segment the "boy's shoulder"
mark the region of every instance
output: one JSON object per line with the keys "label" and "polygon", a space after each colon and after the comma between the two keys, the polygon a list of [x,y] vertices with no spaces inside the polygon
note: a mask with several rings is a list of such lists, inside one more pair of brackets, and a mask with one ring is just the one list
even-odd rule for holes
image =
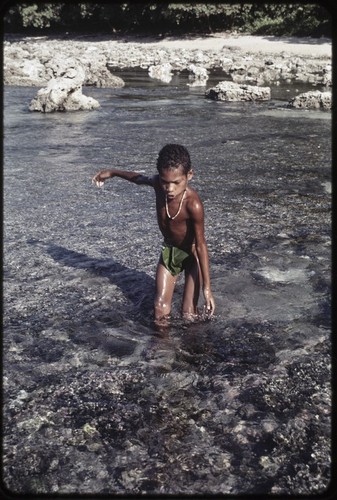
{"label": "boy's shoulder", "polygon": [[203,204],[197,191],[189,186],[187,189],[187,208],[189,212],[193,212],[193,213],[201,211],[202,213],[203,209]]}
{"label": "boy's shoulder", "polygon": [[148,185],[154,187],[155,187],[156,184],[155,175],[153,176],[148,176],[141,174],[139,174],[136,178],[134,182],[139,185]]}
{"label": "boy's shoulder", "polygon": [[160,183],[159,174],[155,174],[151,177],[154,188],[156,189],[160,188]]}
{"label": "boy's shoulder", "polygon": [[188,199],[193,202],[198,201],[196,202],[201,202],[200,196],[199,195],[197,191],[193,188],[189,186],[188,185],[187,190]]}

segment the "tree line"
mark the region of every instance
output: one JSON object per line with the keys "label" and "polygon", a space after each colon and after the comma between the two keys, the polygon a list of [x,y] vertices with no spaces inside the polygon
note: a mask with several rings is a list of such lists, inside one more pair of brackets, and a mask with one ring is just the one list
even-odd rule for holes
{"label": "tree line", "polygon": [[40,34],[63,33],[92,33],[101,34],[120,33],[176,35],[187,33],[212,33],[222,31],[234,31],[259,35],[294,36],[331,36],[331,13],[321,2],[309,4],[305,3],[218,3],[213,2],[197,3],[138,2],[85,3],[71,2],[18,2],[7,5],[3,18],[4,31],[11,33]]}

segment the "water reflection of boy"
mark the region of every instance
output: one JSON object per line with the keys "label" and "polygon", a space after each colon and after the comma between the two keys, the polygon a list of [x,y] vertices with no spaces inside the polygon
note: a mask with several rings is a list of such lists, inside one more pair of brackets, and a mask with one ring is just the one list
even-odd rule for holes
{"label": "water reflection of boy", "polygon": [[175,144],[167,144],[159,153],[157,164],[158,174],[151,177],[145,176],[139,173],[114,169],[101,171],[93,177],[93,181],[97,186],[102,186],[105,180],[114,177],[118,177],[139,185],[145,185],[153,187],[156,195],[156,205],[158,225],[164,237],[163,249],[158,263],[156,275],[156,292],[154,304],[154,313],[156,322],[166,321],[170,314],[173,294],[178,274],[184,269],[185,275],[185,282],[182,305],[182,313],[184,318],[193,319],[198,313],[197,307],[201,284],[206,305],[207,314],[212,315],[215,308],[215,304],[211,289],[209,267],[208,250],[204,234],[204,212],[203,205],[196,191],[187,185],[193,175],[189,153],[185,147]]}

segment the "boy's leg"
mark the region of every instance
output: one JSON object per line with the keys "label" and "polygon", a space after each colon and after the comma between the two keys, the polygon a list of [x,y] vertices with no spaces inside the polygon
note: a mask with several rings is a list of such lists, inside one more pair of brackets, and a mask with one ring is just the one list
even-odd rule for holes
{"label": "boy's leg", "polygon": [[155,320],[160,320],[164,318],[168,317],[171,311],[171,306],[174,289],[177,278],[177,276],[172,276],[171,274],[161,262],[160,260],[157,267],[156,280],[156,292],[154,304],[154,312]]}
{"label": "boy's leg", "polygon": [[185,285],[183,297],[182,309],[182,313],[184,317],[189,318],[194,316],[198,314],[197,308],[200,290],[200,268],[198,260],[196,256],[191,256],[188,263],[185,268]]}

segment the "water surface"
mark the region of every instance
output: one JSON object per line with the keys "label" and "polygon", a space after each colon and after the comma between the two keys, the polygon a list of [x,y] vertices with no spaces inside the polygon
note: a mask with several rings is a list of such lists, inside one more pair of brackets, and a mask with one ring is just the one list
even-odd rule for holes
{"label": "water surface", "polygon": [[[220,103],[204,99],[204,88],[188,87],[182,75],[166,86],[134,73],[125,75],[127,85],[121,89],[84,89],[84,93],[98,99],[102,108],[89,112],[42,114],[28,112],[28,106],[38,89],[23,87],[4,88],[4,445],[4,482],[10,490],[23,493],[232,493],[314,494],[326,490],[330,475],[330,260],[331,113],[285,109],[286,97],[294,87],[273,89],[271,103]],[[174,300],[172,326],[160,334],[152,326],[152,309],[155,269],[162,241],[156,224],[154,195],[149,187],[137,187],[119,179],[107,182],[102,190],[91,185],[91,177],[100,169],[114,167],[154,174],[158,150],[168,142],[183,143],[190,151],[195,174],[191,183],[204,199],[212,285],[217,307],[214,319],[186,325],[178,317],[184,281],[179,279]]]}

